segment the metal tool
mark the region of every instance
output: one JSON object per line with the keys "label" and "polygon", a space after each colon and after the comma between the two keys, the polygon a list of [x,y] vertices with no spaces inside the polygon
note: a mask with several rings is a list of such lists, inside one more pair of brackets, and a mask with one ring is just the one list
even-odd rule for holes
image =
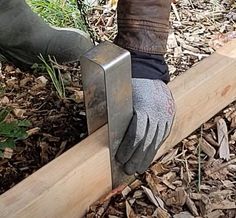
{"label": "metal tool", "polygon": [[109,42],[103,42],[86,53],[81,59],[81,64],[83,85],[87,118],[88,130],[90,134],[108,122],[110,152],[112,172],[113,187],[128,181],[132,178],[124,173],[121,165],[115,161],[115,154],[123,138],[133,114],[132,105],[131,69],[131,60],[129,52]]}

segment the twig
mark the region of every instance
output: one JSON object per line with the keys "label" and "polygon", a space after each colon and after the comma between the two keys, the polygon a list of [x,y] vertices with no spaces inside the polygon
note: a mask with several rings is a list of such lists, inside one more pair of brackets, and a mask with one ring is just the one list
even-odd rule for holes
{"label": "twig", "polygon": [[174,3],[171,3],[172,8],[175,15],[178,21],[181,23],[181,20],[177,9]]}
{"label": "twig", "polygon": [[203,124],[201,127],[200,138],[198,146],[198,192],[202,191],[201,190],[201,146],[203,138]]}

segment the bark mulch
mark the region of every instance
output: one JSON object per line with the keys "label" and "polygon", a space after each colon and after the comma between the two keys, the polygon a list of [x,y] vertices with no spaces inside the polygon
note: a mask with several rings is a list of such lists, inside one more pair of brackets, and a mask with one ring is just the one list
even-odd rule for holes
{"label": "bark mulch", "polygon": [[[4,192],[61,154],[87,136],[86,118],[84,110],[83,97],[81,89],[81,82],[78,66],[63,67],[61,71],[66,83],[66,99],[60,99],[48,75],[42,72],[22,71],[14,66],[6,63],[0,67],[0,85],[1,89],[0,98],[0,102],[1,110],[6,107],[10,112],[4,121],[7,123],[23,120],[29,121],[30,125],[27,129],[27,138],[23,140],[16,140],[15,147],[11,147],[1,148],[0,167],[0,194]],[[1,142],[7,138],[0,136]]]}

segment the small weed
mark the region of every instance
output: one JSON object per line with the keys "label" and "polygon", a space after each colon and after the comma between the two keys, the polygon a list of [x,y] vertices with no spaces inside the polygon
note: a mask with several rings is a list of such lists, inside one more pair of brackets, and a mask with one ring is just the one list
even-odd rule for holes
{"label": "small weed", "polygon": [[61,99],[65,99],[66,97],[65,92],[65,88],[63,80],[61,74],[60,69],[56,69],[58,70],[56,73],[54,66],[53,68],[53,63],[56,63],[56,60],[53,61],[49,56],[49,58],[50,66],[48,63],[43,57],[44,56],[40,55],[40,59],[43,63],[47,72],[49,75],[58,94]]}
{"label": "small weed", "polygon": [[26,139],[28,135],[26,131],[26,128],[30,126],[32,124],[27,120],[19,120],[8,122],[5,121],[6,118],[10,112],[11,111],[7,108],[4,108],[0,110],[0,157],[4,156],[3,155],[3,150],[4,152],[5,148],[14,148],[15,146],[15,142],[18,140]]}
{"label": "small weed", "polygon": [[201,150],[202,152],[201,146],[203,138],[203,126],[201,126],[200,138],[198,146],[198,177],[197,184],[197,188],[200,193],[201,189],[201,181],[202,177],[201,172]]}
{"label": "small weed", "polygon": [[0,52],[0,67],[2,62],[3,63],[7,62],[7,61],[6,57],[2,54]]}

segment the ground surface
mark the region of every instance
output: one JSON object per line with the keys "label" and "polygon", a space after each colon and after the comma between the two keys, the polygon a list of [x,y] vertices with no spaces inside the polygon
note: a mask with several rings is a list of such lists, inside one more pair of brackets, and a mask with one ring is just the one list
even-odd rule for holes
{"label": "ground surface", "polygon": [[[124,189],[115,190],[97,204],[92,206],[87,217],[182,217],[236,217],[236,190],[235,186],[236,170],[236,150],[235,146],[236,136],[236,103],[234,103],[186,139],[179,143],[177,147],[155,164],[144,174],[139,176],[135,182]],[[8,63],[2,62],[0,66],[0,107],[10,108],[10,112],[4,121],[9,123],[18,120],[28,120],[31,124],[26,128],[28,136],[23,140],[16,140],[15,147],[0,147],[0,194],[4,192],[35,171],[65,151],[86,136],[86,127],[79,69],[77,65],[63,67],[62,73],[66,88],[66,99],[59,98],[49,77],[45,72],[24,71]],[[172,3],[171,22],[172,27],[168,43],[168,50],[166,58],[173,79],[210,54],[218,47],[235,37],[236,6],[234,1],[201,1],[182,0]],[[113,4],[99,5],[89,10],[86,14],[90,29],[96,42],[104,40],[113,40],[116,34],[115,6],[114,1],[109,1]],[[225,140],[226,136],[221,139],[219,129],[223,128],[225,123],[228,129],[223,131],[229,140]],[[1,142],[7,138],[0,135]]]}
{"label": "ground surface", "polygon": [[[0,69],[0,82],[2,91],[0,97],[1,110],[7,107],[10,111],[5,120],[6,124],[18,120],[25,120],[30,121],[31,125],[27,128],[28,137],[24,140],[16,140],[15,147],[0,147],[2,152],[0,159],[0,194],[4,192],[29,175],[62,153],[85,137],[87,133],[86,124],[86,119],[84,111],[83,99],[81,91],[81,83],[79,75],[79,71],[77,66],[72,66],[65,69],[64,76],[67,80],[66,85],[66,93],[67,99],[60,99],[47,74],[40,72],[35,72],[21,71],[20,69],[8,64],[3,64]],[[0,135],[2,141],[8,138]],[[1,131],[1,123],[0,125],[0,133]]]}

